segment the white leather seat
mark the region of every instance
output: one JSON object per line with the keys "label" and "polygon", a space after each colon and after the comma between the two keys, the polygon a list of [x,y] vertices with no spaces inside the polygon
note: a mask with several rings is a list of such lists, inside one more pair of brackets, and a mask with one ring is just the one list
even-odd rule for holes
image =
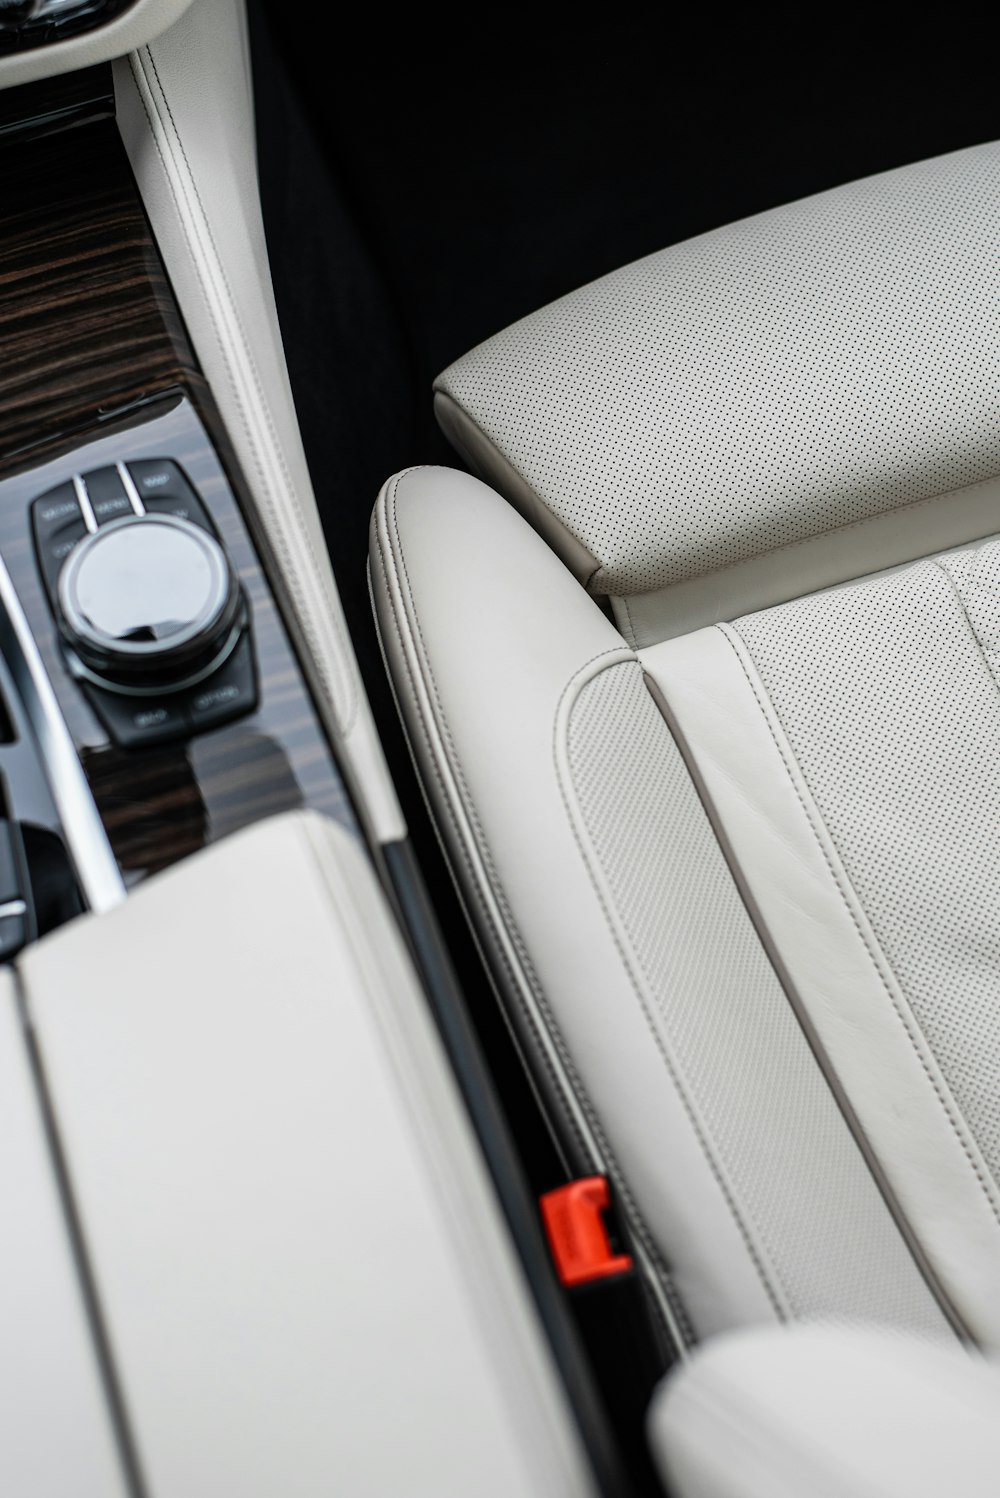
{"label": "white leather seat", "polygon": [[442,425],[486,483],[446,469],[412,469],[386,484],[373,517],[371,573],[381,637],[410,741],[469,913],[574,1169],[607,1172],[663,1315],[686,1342],[741,1325],[834,1315],[1000,1346],[1000,586],[1000,442],[995,244],[1000,233],[1000,147],[984,146],[851,185],[680,245],[594,283],[489,340],[439,377],[436,399]]}
{"label": "white leather seat", "polygon": [[716,1340],[668,1378],[652,1404],[647,1422],[650,1444],[660,1464],[667,1491],[678,1498],[926,1498],[952,1492],[966,1498],[995,1498],[1000,1460],[1000,1367],[997,1362],[899,1333],[855,1327],[804,1326],[748,1331]]}

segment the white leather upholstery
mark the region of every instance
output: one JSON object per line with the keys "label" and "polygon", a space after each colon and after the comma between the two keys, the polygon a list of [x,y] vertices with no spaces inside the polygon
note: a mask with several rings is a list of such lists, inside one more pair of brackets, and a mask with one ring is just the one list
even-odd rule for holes
{"label": "white leather upholstery", "polygon": [[[334,823],[296,813],[256,825],[152,880],[109,916],[83,918],[30,949],[21,963],[21,978],[112,1355],[148,1492],[207,1498],[312,1494],[589,1495],[593,1486],[475,1139],[394,919],[362,848]],[[65,1442],[69,1434],[53,1424],[48,1438]],[[60,1492],[96,1491],[70,1482]]]}
{"label": "white leather upholstery", "polygon": [[391,480],[380,497],[373,523],[372,578],[381,635],[409,736],[468,904],[517,1021],[521,1040],[582,1167],[609,1171],[665,1306],[690,1320],[684,1336],[790,1315],[854,1314],[944,1333],[945,1328],[793,1015],[727,871],[723,856],[633,656],[607,619],[525,522],[481,483],[446,470],[420,469]]}
{"label": "white leather upholstery", "polygon": [[0,1329],[0,1492],[50,1498],[72,1493],[84,1498],[125,1498],[127,1487],[120,1462],[116,1436],[60,1192],[29,1045],[12,973],[0,969]]}
{"label": "white leather upholstery", "polygon": [[862,524],[844,527],[658,590],[610,598],[615,620],[625,639],[637,649],[797,597],[856,577],[993,535],[1000,524],[1000,478],[991,478],[963,489],[871,518]]}
{"label": "white leather upholstery", "polygon": [[256,178],[255,131],[244,0],[198,0],[169,31],[114,65],[118,123],[142,197],[201,366],[211,385],[272,550],[318,698],[360,813],[375,840],[388,841],[404,836],[405,828],[371,717],[329,561],[295,416],[273,298]]}
{"label": "white leather upholstery", "polygon": [[[544,534],[592,591],[628,599],[655,594],[659,637],[740,612],[998,528],[1000,445],[992,393],[1000,313],[995,291],[995,246],[1000,226],[1000,146],[989,144],[856,183],[713,232],[617,271],[513,325],[458,360],[437,379],[438,407],[445,429],[472,464],[526,510],[550,512]],[[689,581],[716,576],[711,602]],[[633,638],[646,644],[656,635],[643,618]],[[951,515],[946,537],[937,523],[942,508]],[[869,534],[884,554],[868,558]]]}
{"label": "white leather upholstery", "polygon": [[[966,544],[1000,529],[1000,447],[992,351],[1000,324],[994,286],[1000,147],[990,145],[872,179],[720,231],[607,277],[487,341],[438,380],[438,410],[455,443],[525,511],[544,542],[479,483],[434,469],[400,475],[382,491],[373,523],[372,582],[383,645],[409,736],[463,893],[527,1052],[581,1162],[612,1175],[647,1271],[683,1337],[757,1321],[852,1317],[1000,1348],[1000,1033],[1000,809],[993,768],[1000,750],[1000,543]],[[610,596],[616,627],[582,586]]]}
{"label": "white leather upholstery", "polygon": [[741,1334],[710,1345],[668,1381],[650,1413],[650,1438],[671,1493],[677,1498],[934,1498],[950,1493],[966,1498],[994,1498],[1000,1469],[1000,1366],[959,1350],[863,1329],[818,1327]]}
{"label": "white leather upholstery", "polygon": [[653,647],[641,657],[661,688],[765,930],[787,972],[789,989],[843,1087],[885,1178],[969,1329],[984,1343],[1000,1347],[1000,1188],[997,1183],[997,1018],[1000,982],[996,832],[1000,819],[993,765],[1000,746],[1000,703],[995,676],[1000,545],[996,542],[938,562],[930,561]]}

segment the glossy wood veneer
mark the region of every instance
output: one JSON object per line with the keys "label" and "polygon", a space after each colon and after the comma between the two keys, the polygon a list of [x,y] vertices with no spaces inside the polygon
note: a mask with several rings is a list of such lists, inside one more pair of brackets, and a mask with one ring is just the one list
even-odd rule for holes
{"label": "glossy wood veneer", "polygon": [[0,473],[17,465],[28,450],[44,451],[67,433],[100,419],[101,415],[159,390],[198,380],[197,365],[155,247],[113,121],[103,120],[33,141],[12,140],[0,146],[0,436]]}

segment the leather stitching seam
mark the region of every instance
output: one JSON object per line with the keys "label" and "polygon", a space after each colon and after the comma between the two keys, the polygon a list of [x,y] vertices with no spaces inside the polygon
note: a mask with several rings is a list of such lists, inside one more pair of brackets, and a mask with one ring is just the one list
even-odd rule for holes
{"label": "leather stitching seam", "polygon": [[[517,925],[511,913],[457,755],[430,663],[408,575],[396,515],[396,498],[399,484],[413,469],[398,474],[379,501],[387,521],[391,523],[395,544],[388,552],[397,586],[404,584],[425,662],[424,668],[447,745],[450,766],[458,784],[463,805],[477,847],[483,859],[492,892],[522,968],[522,978],[526,980],[575,1095],[605,1157],[605,1167],[613,1177],[623,1205],[656,1270],[663,1291],[673,1307],[677,1299],[670,1274],[638,1208],[568,1052],[559,1027],[546,1000]],[[427,753],[478,908],[489,930],[494,921],[479,892],[477,879],[464,847],[462,830],[456,819],[424,725],[421,720],[421,731]],[[546,1069],[554,1096],[560,1099],[563,1115],[585,1160],[590,1152],[561,1096],[566,1081],[558,1076],[541,1043],[536,1040],[534,1051]],[[521,996],[520,983],[495,935],[491,946],[500,956],[512,992],[530,1033],[536,1033],[537,1022]],[[396,612],[393,607],[393,621],[410,684],[410,698],[421,717],[412,671]],[[380,564],[387,582],[385,559],[379,542]],[[690,1332],[690,1321],[684,1316],[685,1329]],[[401,571],[397,568],[394,552],[398,554]]]}
{"label": "leather stitching seam", "polygon": [[792,774],[786,750],[775,734],[756,685],[730,635],[730,631],[737,636],[750,654],[749,647],[731,626],[717,625],[736,657],[745,678],[751,689],[819,849],[853,925],[868,954],[879,981],[906,1036],[979,1185],[995,1219],[1000,1227],[1000,1213],[992,1197],[989,1185],[970,1149],[947,1095],[929,1067],[913,1032],[920,1029],[906,1017],[885,977],[879,958],[888,965],[884,955],[874,950],[852,907],[841,877],[819,835],[812,812]]}
{"label": "leather stitching seam", "polygon": [[[886,509],[849,522],[781,543],[764,551],[753,551],[715,567],[710,567],[675,578],[654,588],[628,590],[633,593],[648,593],[669,592],[672,588],[707,577],[725,573],[753,562],[782,555],[803,547],[819,544],[828,538],[863,529],[888,518],[909,516],[921,510],[949,501],[966,490],[995,481],[999,475],[992,474],[947,492]],[[624,593],[627,575],[609,580]],[[542,499],[543,503],[562,519],[549,501]],[[578,536],[582,545],[589,545],[583,536]],[[668,561],[669,557],[665,555],[653,561]],[[642,558],[641,565],[649,565],[648,559]]]}
{"label": "leather stitching seam", "polygon": [[[775,1294],[768,1276],[768,1269],[750,1235],[732,1190],[719,1168],[718,1159],[724,1158],[724,1152],[709,1140],[707,1129],[698,1117],[691,1102],[687,1085],[682,1080],[679,1067],[668,1051],[652,1017],[634,973],[629,953],[625,949],[616,930],[600,886],[594,878],[588,853],[581,840],[559,770],[558,743],[554,736],[553,751],[563,804],[592,886],[603,911],[607,925],[655,1045],[680,1101],[714,1179],[720,1190],[770,1303],[780,1321],[786,1320],[785,1311]],[[580,693],[603,673],[597,673],[580,684],[578,671],[564,689],[560,703],[576,685]],[[790,1307],[794,1310],[793,1300],[773,1263],[770,1268]],[[600,863],[600,857],[591,840],[590,853]],[[618,661],[605,668],[610,669],[630,663]],[[587,821],[580,806],[581,820]],[[634,666],[642,668],[637,660]]]}
{"label": "leather stitching seam", "polygon": [[969,632],[989,672],[995,687],[1000,691],[1000,682],[997,671],[971,617],[965,595],[959,582],[952,573],[944,560],[939,558],[931,558],[931,563],[943,576],[961,610]]}
{"label": "leather stitching seam", "polygon": [[629,634],[629,642],[633,649],[638,649],[636,633],[632,616],[629,599],[626,595],[621,595],[623,605],[627,621]]}
{"label": "leather stitching seam", "polygon": [[[750,562],[772,557],[806,546],[816,544],[831,537],[862,529],[888,517],[907,516],[919,510],[953,500],[956,494],[996,480],[998,474],[986,476],[952,490],[903,505],[892,507],[852,521],[785,542],[761,552],[751,552],[730,562],[676,579],[671,583],[663,585],[664,591],[681,583],[694,581],[698,578],[726,572]],[[654,593],[660,589],[646,590]]]}
{"label": "leather stitching seam", "polygon": [[[381,538],[377,536],[379,560],[392,613],[392,621],[409,684],[410,701],[414,705],[429,765],[437,783],[442,804],[451,824],[454,839],[466,871],[469,887],[474,893],[480,913],[488,929],[493,927],[492,917],[480,894],[474,870],[465,849],[460,826],[454,814],[444,781],[438,769],[434,752],[423,718],[413,676],[413,670],[393,598],[392,581],[398,591],[402,592],[400,576],[391,547],[386,551],[382,545]],[[411,467],[395,477],[391,489],[382,502],[383,513],[388,521],[390,502],[394,505],[396,489],[400,481],[416,470]],[[500,943],[494,939],[493,945],[497,950],[512,988],[516,992],[516,978]],[[566,1121],[585,1158],[587,1154],[585,1143],[579,1134],[571,1115],[567,1113]],[[555,1087],[555,1095],[560,1096],[557,1081],[544,1054],[544,1048],[539,1045],[538,1049],[550,1074],[550,1081]],[[398,544],[398,530],[393,512],[392,520]],[[533,1028],[531,1014],[524,1012],[530,1028]],[[387,556],[394,576],[390,579],[387,564]],[[407,583],[407,592],[412,605],[412,594]]]}

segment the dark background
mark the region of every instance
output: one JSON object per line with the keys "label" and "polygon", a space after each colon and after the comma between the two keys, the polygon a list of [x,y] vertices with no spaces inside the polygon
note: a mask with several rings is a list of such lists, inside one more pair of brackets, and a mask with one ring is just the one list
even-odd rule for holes
{"label": "dark background", "polygon": [[480,1000],[484,986],[416,789],[377,651],[366,586],[367,523],[378,488],[396,470],[412,463],[458,463],[433,423],[429,385],[437,372],[480,340],[565,292],[647,253],[739,218],[852,179],[1000,136],[995,60],[983,39],[953,27],[948,13],[877,42],[859,18],[818,9],[799,28],[735,25],[716,11],[692,28],[692,12],[659,11],[655,20],[610,7],[598,27],[492,9],[464,31],[419,9],[387,19],[378,7],[354,13],[339,45],[335,11],[316,40],[298,7],[281,0],[254,0],[251,9],[262,195],[278,310],[309,464],[342,598],[408,824],[535,1187],[545,1187],[556,1169],[492,1003]]}

